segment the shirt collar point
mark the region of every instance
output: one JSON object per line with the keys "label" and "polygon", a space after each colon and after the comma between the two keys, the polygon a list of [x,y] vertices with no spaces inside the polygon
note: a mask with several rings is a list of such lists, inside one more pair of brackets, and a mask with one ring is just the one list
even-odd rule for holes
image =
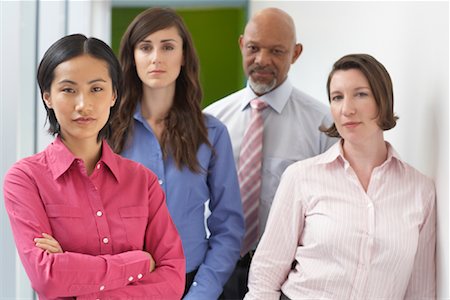
{"label": "shirt collar point", "polygon": [[104,140],[102,142],[102,153],[101,158],[99,161],[99,163],[103,162],[102,163],[107,166],[115,178],[118,183],[120,183],[120,176],[119,167],[117,161],[117,157],[115,153],[113,152],[108,143]]}
{"label": "shirt collar point", "polygon": [[339,159],[340,156],[341,158],[341,149],[340,142],[336,142],[335,144],[330,147],[327,151],[320,155],[319,159],[317,160],[317,164],[329,164]]}

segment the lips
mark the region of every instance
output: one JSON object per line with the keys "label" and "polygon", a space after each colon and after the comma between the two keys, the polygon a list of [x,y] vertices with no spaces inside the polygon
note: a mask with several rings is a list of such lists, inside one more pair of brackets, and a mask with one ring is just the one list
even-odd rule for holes
{"label": "lips", "polygon": [[251,74],[253,75],[265,77],[272,76],[273,78],[274,74],[274,73],[269,71],[253,71]]}
{"label": "lips", "polygon": [[95,119],[91,117],[81,117],[74,119],[75,122],[82,125],[88,124],[94,121]]}
{"label": "lips", "polygon": [[276,75],[276,71],[273,67],[269,66],[263,66],[256,64],[251,66],[250,65],[249,72],[252,75],[263,76],[265,77],[270,76],[274,76]]}
{"label": "lips", "polygon": [[362,123],[360,122],[346,122],[341,125],[347,128],[354,128],[358,126],[358,125]]}
{"label": "lips", "polygon": [[153,70],[148,73],[150,74],[161,74],[165,72],[166,71],[160,70]]}

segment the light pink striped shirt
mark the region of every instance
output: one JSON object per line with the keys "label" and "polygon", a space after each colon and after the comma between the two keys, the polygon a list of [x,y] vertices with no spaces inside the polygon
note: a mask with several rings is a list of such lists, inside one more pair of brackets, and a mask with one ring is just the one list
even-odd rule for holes
{"label": "light pink striped shirt", "polygon": [[[291,299],[435,299],[435,246],[436,236],[435,189],[432,181],[401,160],[388,143],[388,158],[382,165],[374,169],[366,193],[353,170],[343,156],[341,143],[337,143],[326,152],[318,156],[292,164],[283,175],[272,206],[266,228],[251,264],[249,279],[249,292],[244,299],[279,299],[281,291]],[[295,260],[295,268],[290,268]]]}

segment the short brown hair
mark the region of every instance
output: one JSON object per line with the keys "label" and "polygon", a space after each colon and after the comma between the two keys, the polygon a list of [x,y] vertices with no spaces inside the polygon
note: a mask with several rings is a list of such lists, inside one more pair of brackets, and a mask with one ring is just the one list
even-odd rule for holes
{"label": "short brown hair", "polygon": [[[368,81],[378,109],[378,126],[383,130],[388,130],[396,126],[396,122],[399,118],[394,114],[393,107],[393,85],[389,74],[383,65],[373,57],[367,54],[350,54],[345,56],[344,56],[334,63],[333,67],[328,77],[327,84],[327,91],[329,102],[331,102],[330,93],[330,83],[332,78],[336,71],[343,70],[357,69],[362,72]],[[321,128],[321,130],[331,137],[340,137],[340,135],[334,123],[330,128]]]}

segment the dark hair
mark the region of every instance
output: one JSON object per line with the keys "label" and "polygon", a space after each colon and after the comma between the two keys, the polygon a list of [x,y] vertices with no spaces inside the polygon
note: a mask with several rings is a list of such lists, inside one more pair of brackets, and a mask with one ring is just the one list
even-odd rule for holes
{"label": "dark hair", "polygon": [[[334,63],[333,67],[328,77],[327,84],[327,91],[329,102],[331,102],[330,93],[330,83],[332,78],[336,71],[355,69],[360,70],[368,80],[372,93],[373,93],[378,110],[378,126],[383,130],[388,130],[396,126],[396,122],[399,118],[394,114],[393,107],[393,85],[389,74],[383,65],[373,57],[367,54],[351,54],[344,56]],[[321,130],[331,137],[340,137],[335,125],[334,123],[330,128],[321,128]]]}
{"label": "dark hair", "polygon": [[200,145],[204,143],[212,148],[209,141],[204,117],[201,108],[202,92],[199,79],[199,62],[192,39],[181,17],[173,10],[169,8],[150,8],[141,13],[131,22],[122,38],[120,48],[120,61],[124,76],[124,98],[112,123],[113,133],[110,139],[110,143],[115,152],[120,153],[124,149],[127,139],[133,132],[133,116],[137,105],[143,99],[142,82],[138,76],[135,64],[134,51],[136,46],[150,34],[168,28],[175,27],[183,41],[183,57],[184,64],[176,81],[175,95],[173,104],[165,120],[165,128],[161,138],[161,146],[164,157],[171,153],[179,170],[184,165],[188,166],[191,171],[197,172],[201,170],[196,154]]}
{"label": "dark hair", "polygon": [[[44,100],[44,93],[50,91],[52,83],[54,79],[54,71],[57,66],[66,61],[81,55],[86,54],[106,62],[108,66],[108,70],[112,81],[112,85],[113,89],[116,93],[116,98],[115,105],[110,110],[110,115],[108,120],[104,127],[100,130],[97,139],[108,138],[111,130],[109,122],[120,104],[121,95],[122,75],[120,65],[115,55],[112,50],[107,44],[100,40],[92,37],[88,38],[81,34],[73,34],[64,37],[55,42],[45,53],[39,65],[37,73],[37,78],[41,94],[42,100]],[[60,132],[60,128],[53,109],[47,107],[43,101],[47,113],[47,117],[50,123],[48,131],[50,134],[54,135]]]}

